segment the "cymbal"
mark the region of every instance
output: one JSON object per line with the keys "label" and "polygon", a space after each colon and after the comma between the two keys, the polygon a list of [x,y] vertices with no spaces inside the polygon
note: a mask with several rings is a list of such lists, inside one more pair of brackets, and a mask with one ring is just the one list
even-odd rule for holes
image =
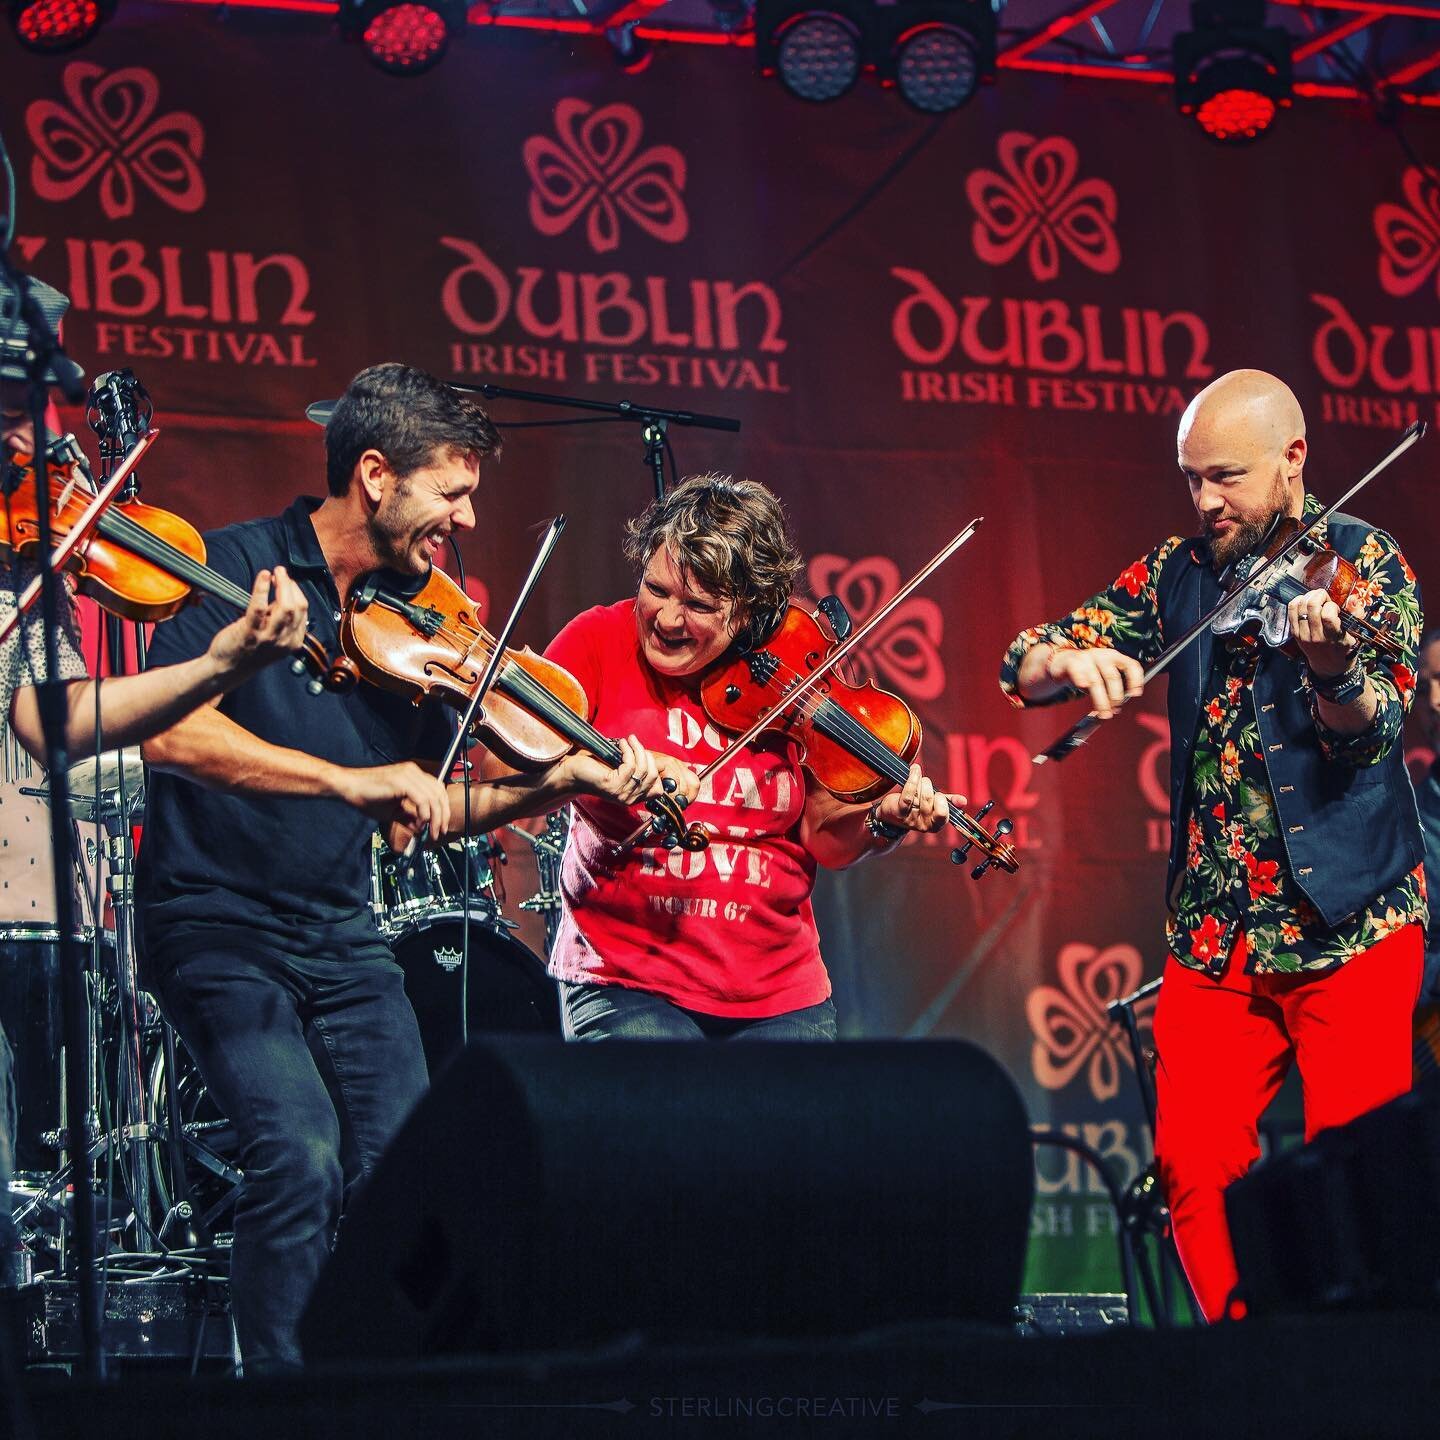
{"label": "cymbal", "polygon": [[322,400],[310,404],[306,410],[306,417],[313,422],[322,426],[327,425],[334,411],[338,404],[338,400]]}
{"label": "cymbal", "polygon": [[98,767],[96,757],[92,756],[71,766],[67,773],[67,781],[71,812],[81,817],[93,817],[97,790],[102,807],[117,806],[122,787],[132,810],[144,803],[144,768],[138,748],[131,747],[121,751],[110,751],[100,755]]}

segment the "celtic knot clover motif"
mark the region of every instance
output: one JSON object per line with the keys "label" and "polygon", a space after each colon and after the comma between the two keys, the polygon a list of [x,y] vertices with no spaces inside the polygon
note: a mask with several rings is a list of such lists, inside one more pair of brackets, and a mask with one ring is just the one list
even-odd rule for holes
{"label": "celtic knot clover motif", "polygon": [[1016,130],[1003,135],[997,148],[1001,170],[976,169],[967,177],[966,194],[976,215],[971,235],[978,258],[995,267],[1009,263],[1023,248],[1036,281],[1049,282],[1059,274],[1063,250],[1101,275],[1115,272],[1120,262],[1120,250],[1114,227],[1117,214],[1116,191],[1108,182],[1092,178],[1075,184],[1079,153],[1073,143],[1057,135],[1041,140]]}
{"label": "celtic knot clover motif", "polygon": [[[1119,1090],[1121,1063],[1133,1067],[1133,1058],[1120,1030],[1109,1021],[1105,1007],[1141,984],[1142,956],[1132,945],[1114,945],[1101,949],[1080,942],[1064,945],[1058,959],[1059,988],[1044,983],[1034,988],[1026,1002],[1026,1015],[1036,1042],[1032,1046],[1032,1070],[1038,1083],[1050,1091],[1064,1088],[1085,1068],[1092,1097],[1101,1102],[1113,1099]],[[1151,1023],[1156,998],[1153,994],[1136,1003],[1135,1014],[1142,1031]]]}
{"label": "celtic knot clover motif", "polygon": [[686,163],[678,148],[658,144],[639,151],[644,126],[639,112],[629,104],[615,103],[598,108],[576,98],[559,100],[553,118],[559,141],[540,134],[526,139],[522,154],[533,185],[529,200],[529,216],[536,229],[546,236],[560,235],[584,215],[586,240],[597,255],[615,251],[620,244],[622,215],[658,240],[677,244],[688,235],[689,221],[682,195],[686,182]]}
{"label": "celtic knot clover motif", "polygon": [[1407,205],[1384,203],[1377,206],[1374,215],[1374,229],[1380,246],[1379,279],[1382,289],[1394,297],[1408,296],[1425,284],[1432,274],[1436,275],[1436,293],[1440,295],[1440,189],[1417,167],[1408,167],[1403,177],[1402,188]]}
{"label": "celtic knot clover motif", "polygon": [[[946,681],[939,646],[943,632],[943,615],[937,603],[913,595],[894,610],[850,656],[861,679],[891,680],[912,700],[934,700],[943,693]],[[855,561],[835,554],[817,554],[809,561],[808,584],[814,595],[835,594],[845,605],[857,627],[899,591],[901,579],[897,565],[885,556],[867,556]]]}
{"label": "celtic knot clover motif", "polygon": [[81,193],[98,175],[102,211],[111,221],[128,217],[135,211],[137,179],[166,204],[187,214],[197,211],[205,204],[206,188],[198,164],[204,149],[204,131],[197,118],[179,110],[154,118],[160,92],[156,74],[144,68],[130,67],[110,72],[85,61],[66,65],[61,84],[69,105],[49,100],[32,101],[26,112],[27,130],[36,148],[31,171],[33,187],[43,199],[62,203]]}

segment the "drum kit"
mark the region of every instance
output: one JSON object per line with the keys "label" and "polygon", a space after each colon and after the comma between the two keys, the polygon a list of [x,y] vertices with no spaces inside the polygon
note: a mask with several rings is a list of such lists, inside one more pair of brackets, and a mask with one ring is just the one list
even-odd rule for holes
{"label": "drum kit", "polygon": [[[20,1240],[18,1279],[70,1267],[69,1197],[82,1177],[100,1195],[102,1253],[205,1257],[224,1242],[240,1172],[234,1134],[207,1094],[203,1078],[153,1000],[138,986],[133,918],[133,835],[144,814],[144,768],[136,751],[114,752],[80,762],[68,771],[83,942],[88,952],[86,992],[91,1081],[85,1126],[87,1153],[76,1162],[68,1147],[59,941],[48,861],[48,789],[13,749],[5,756],[0,785],[0,1026],[13,1049],[17,1114],[15,1166],[8,1202]],[[432,1075],[474,1034],[502,1032],[560,1033],[558,995],[542,960],[515,936],[516,922],[505,917],[495,867],[506,859],[504,849],[488,837],[474,837],[423,853],[412,866],[386,850],[377,836],[372,854],[371,909],[402,968]],[[548,952],[559,907],[558,880],[567,816],[557,811],[539,834],[509,826],[533,850],[538,889],[518,909],[545,917]]]}

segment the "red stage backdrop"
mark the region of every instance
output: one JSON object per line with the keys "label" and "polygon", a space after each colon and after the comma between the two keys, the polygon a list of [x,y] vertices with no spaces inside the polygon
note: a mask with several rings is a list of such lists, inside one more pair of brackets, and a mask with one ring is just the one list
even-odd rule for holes
{"label": "red stage backdrop", "polygon": [[[72,56],[30,57],[0,31],[0,121],[21,183],[17,257],[74,299],[67,344],[90,372],[131,365],[152,390],[164,436],[146,470],[146,497],[213,527],[323,489],[321,433],[302,414],[369,362],[402,358],[448,376],[736,415],[741,434],[672,430],[681,472],[713,469],[761,478],[783,496],[809,560],[808,590],[839,595],[861,620],[973,514],[986,517],[977,538],[873,638],[863,669],[909,697],[923,715],[930,772],[1015,818],[1023,871],[974,884],[937,842],[823,881],[817,905],[846,1035],[968,1036],[1003,1058],[1035,1117],[1079,1132],[1128,1178],[1149,1156],[1130,1061],[1102,1006],[1155,973],[1161,957],[1168,748],[1160,693],[1150,695],[1064,766],[1034,770],[1029,759],[1074,713],[1016,714],[995,685],[1000,652],[1021,627],[1074,605],[1167,533],[1191,532],[1194,516],[1173,459],[1174,426],[1190,394],[1227,367],[1265,366],[1290,380],[1311,420],[1313,490],[1331,498],[1413,418],[1435,419],[1440,382],[1440,208],[1395,141],[1357,108],[1304,104],[1251,149],[1216,149],[1159,94],[1008,75],[963,111],[936,122],[867,85],[833,107],[809,108],[756,77],[750,52],[679,46],[631,78],[567,37],[475,32],[423,80],[398,82],[375,71],[316,19],[126,7],[96,41]],[[627,593],[620,527],[651,495],[633,425],[510,431],[503,462],[487,470],[466,564],[502,604],[527,569],[537,525],[564,509],[572,522],[523,628],[537,646],[580,608]],[[1113,1223],[1099,1186],[1075,1164],[1042,1157],[1031,1284],[1062,1289],[1113,1285]],[[1424,582],[1436,567],[1427,446],[1356,507],[1396,533]],[[1420,151],[1435,147],[1434,121],[1408,119]],[[502,423],[556,414],[497,402]]]}

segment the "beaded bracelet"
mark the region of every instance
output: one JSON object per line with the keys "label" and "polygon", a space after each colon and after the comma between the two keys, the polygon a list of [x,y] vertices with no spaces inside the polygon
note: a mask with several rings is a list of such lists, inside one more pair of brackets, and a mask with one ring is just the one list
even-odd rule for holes
{"label": "beaded bracelet", "polygon": [[905,827],[896,827],[881,819],[878,814],[879,800],[868,809],[865,818],[866,829],[883,845],[890,845],[901,839],[907,833]]}
{"label": "beaded bracelet", "polygon": [[1345,670],[1335,676],[1323,677],[1311,674],[1311,685],[1317,695],[1331,704],[1345,706],[1354,702],[1363,692],[1368,678],[1357,653]]}

